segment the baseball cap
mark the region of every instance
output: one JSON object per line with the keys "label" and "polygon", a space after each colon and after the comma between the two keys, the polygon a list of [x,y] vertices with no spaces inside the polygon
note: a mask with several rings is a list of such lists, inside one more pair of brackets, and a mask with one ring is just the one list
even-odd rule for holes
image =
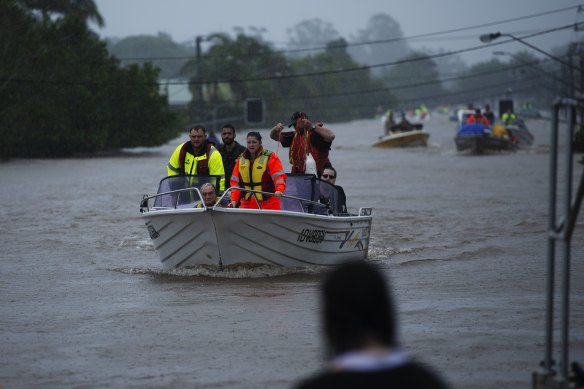
{"label": "baseball cap", "polygon": [[291,117],[291,121],[289,125],[287,126],[290,127],[295,126],[298,120],[298,119],[302,118],[307,119],[307,117],[305,113],[298,111],[296,112],[294,112]]}

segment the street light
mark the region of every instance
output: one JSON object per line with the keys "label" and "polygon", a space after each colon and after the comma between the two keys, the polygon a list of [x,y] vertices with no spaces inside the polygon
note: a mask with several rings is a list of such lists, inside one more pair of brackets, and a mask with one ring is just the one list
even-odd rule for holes
{"label": "street light", "polygon": [[571,68],[581,71],[581,69],[577,68],[570,64],[551,54],[544,51],[533,45],[528,43],[521,39],[516,37],[511,34],[496,32],[498,33],[493,33],[480,35],[481,42],[485,43],[489,43],[494,40],[502,36],[506,36],[531,48],[532,49],[537,51],[562,64]]}

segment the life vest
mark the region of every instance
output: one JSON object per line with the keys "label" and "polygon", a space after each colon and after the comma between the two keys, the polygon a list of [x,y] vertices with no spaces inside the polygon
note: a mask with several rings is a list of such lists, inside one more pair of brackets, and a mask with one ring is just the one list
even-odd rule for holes
{"label": "life vest", "polygon": [[505,113],[502,115],[502,119],[504,123],[504,124],[511,125],[515,124],[516,122],[516,117],[514,113],[508,114],[509,113]]}
{"label": "life vest", "polygon": [[311,145],[311,139],[313,132],[311,131],[307,133],[304,130],[301,134],[300,131],[296,131],[289,151],[289,160],[292,167],[291,173],[306,173],[306,168],[305,163],[307,154],[309,151],[316,163],[317,172],[322,172],[326,163],[330,160],[328,160],[329,150],[322,151]]}
{"label": "life vest", "polygon": [[[268,171],[268,163],[272,152],[262,149],[256,159],[252,161],[249,157],[249,152],[246,150],[240,158],[239,165],[239,173],[242,187],[246,189],[267,192],[275,192],[275,188],[274,183]],[[263,195],[259,193],[254,193],[258,201],[264,201]],[[247,201],[252,196],[252,192],[246,192],[244,197]]]}
{"label": "life vest", "polygon": [[[194,175],[209,175],[209,165],[208,167],[210,153],[213,146],[211,143],[207,142],[206,145],[206,153],[204,154],[205,158],[198,161],[195,171],[190,173]],[[191,142],[187,141],[182,147],[179,154],[179,170],[181,175],[186,175],[184,163],[187,152],[195,156],[193,148]]]}

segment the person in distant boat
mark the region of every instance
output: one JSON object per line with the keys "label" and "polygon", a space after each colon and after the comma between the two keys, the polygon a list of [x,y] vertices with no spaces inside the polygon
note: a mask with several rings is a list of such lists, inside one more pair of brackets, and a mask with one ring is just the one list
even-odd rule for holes
{"label": "person in distant boat", "polygon": [[285,173],[281,162],[277,154],[263,148],[262,143],[262,138],[259,132],[252,131],[247,134],[247,148],[236,162],[231,179],[231,187],[237,186],[246,189],[273,193],[275,195],[269,195],[249,192],[232,189],[230,206],[235,207],[239,201],[241,208],[259,208],[256,197],[262,209],[281,209],[281,197],[286,187],[286,183],[287,177]]}
{"label": "person in distant boat", "polygon": [[306,162],[307,154],[311,154],[316,163],[317,175],[321,174],[326,164],[330,164],[329,157],[329,153],[335,134],[329,129],[322,127],[322,123],[312,123],[304,112],[295,112],[292,116],[288,127],[294,127],[295,131],[291,131],[283,132],[284,124],[280,123],[273,127],[270,133],[271,139],[281,143],[283,147],[289,147],[289,159],[292,166],[291,173],[306,173]]}
{"label": "person in distant boat", "polygon": [[392,110],[388,109],[386,113],[386,118],[384,122],[384,135],[389,135],[391,132],[393,127],[397,126],[396,125],[394,114]]}
{"label": "person in distant boat", "polygon": [[235,141],[236,134],[234,126],[230,124],[225,124],[222,129],[221,136],[223,142],[223,146],[218,146],[217,148],[221,155],[226,176],[225,189],[230,188],[230,180],[236,161],[245,150],[244,146]]}
{"label": "person in distant boat", "polygon": [[336,169],[331,165],[327,165],[324,169],[322,175],[321,173],[320,179],[329,183],[333,185],[337,188],[338,194],[338,199],[337,210],[334,212],[341,213],[347,213],[346,202],[346,198],[345,193],[342,187],[335,184],[336,183],[337,173]]}
{"label": "person in distant boat", "polygon": [[515,125],[516,123],[516,116],[510,108],[507,111],[507,112],[502,115],[502,120],[505,126],[506,125]]}
{"label": "person in distant boat", "polygon": [[404,114],[402,114],[402,118],[398,124],[392,129],[395,131],[411,131],[413,128],[411,123],[406,119],[406,115]]}
{"label": "person in distant boat", "polygon": [[483,114],[484,118],[485,116],[487,120],[490,124],[493,124],[495,121],[495,116],[493,112],[492,110],[491,112],[490,105],[488,104],[485,105],[485,110]]}
{"label": "person in distant boat", "polygon": [[197,125],[189,130],[190,141],[178,146],[173,153],[167,165],[168,176],[181,175],[215,175],[220,176],[220,191],[225,190],[225,173],[221,155],[215,147],[211,143],[207,141],[206,131],[203,126]]}
{"label": "person in distant boat", "polygon": [[442,378],[429,367],[414,360],[397,344],[397,325],[394,306],[382,273],[376,267],[365,260],[353,260],[339,265],[327,275],[320,290],[321,319],[329,360],[323,370],[303,380],[296,385],[295,389],[346,388],[424,388],[442,389],[448,387]]}
{"label": "person in distant boat", "polygon": [[474,114],[469,116],[467,120],[467,124],[476,123],[481,123],[488,127],[489,127],[489,122],[486,117],[481,114],[481,110],[477,108]]}

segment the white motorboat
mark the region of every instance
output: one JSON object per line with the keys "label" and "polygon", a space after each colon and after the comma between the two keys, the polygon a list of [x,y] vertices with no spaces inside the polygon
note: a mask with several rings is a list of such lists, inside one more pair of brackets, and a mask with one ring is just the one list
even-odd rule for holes
{"label": "white motorboat", "polygon": [[168,269],[206,265],[226,266],[245,263],[278,265],[288,267],[320,265],[325,266],[334,265],[346,260],[367,258],[372,218],[371,208],[360,208],[358,214],[341,214],[338,202],[338,191],[336,187],[311,175],[289,174],[287,180],[287,186],[281,201],[283,210],[230,208],[225,206],[229,201],[230,189],[225,192],[213,207],[202,207],[199,187],[206,182],[217,183],[217,177],[191,176],[172,176],[161,179],[157,195],[144,197],[140,205],[141,214],[164,269]]}

